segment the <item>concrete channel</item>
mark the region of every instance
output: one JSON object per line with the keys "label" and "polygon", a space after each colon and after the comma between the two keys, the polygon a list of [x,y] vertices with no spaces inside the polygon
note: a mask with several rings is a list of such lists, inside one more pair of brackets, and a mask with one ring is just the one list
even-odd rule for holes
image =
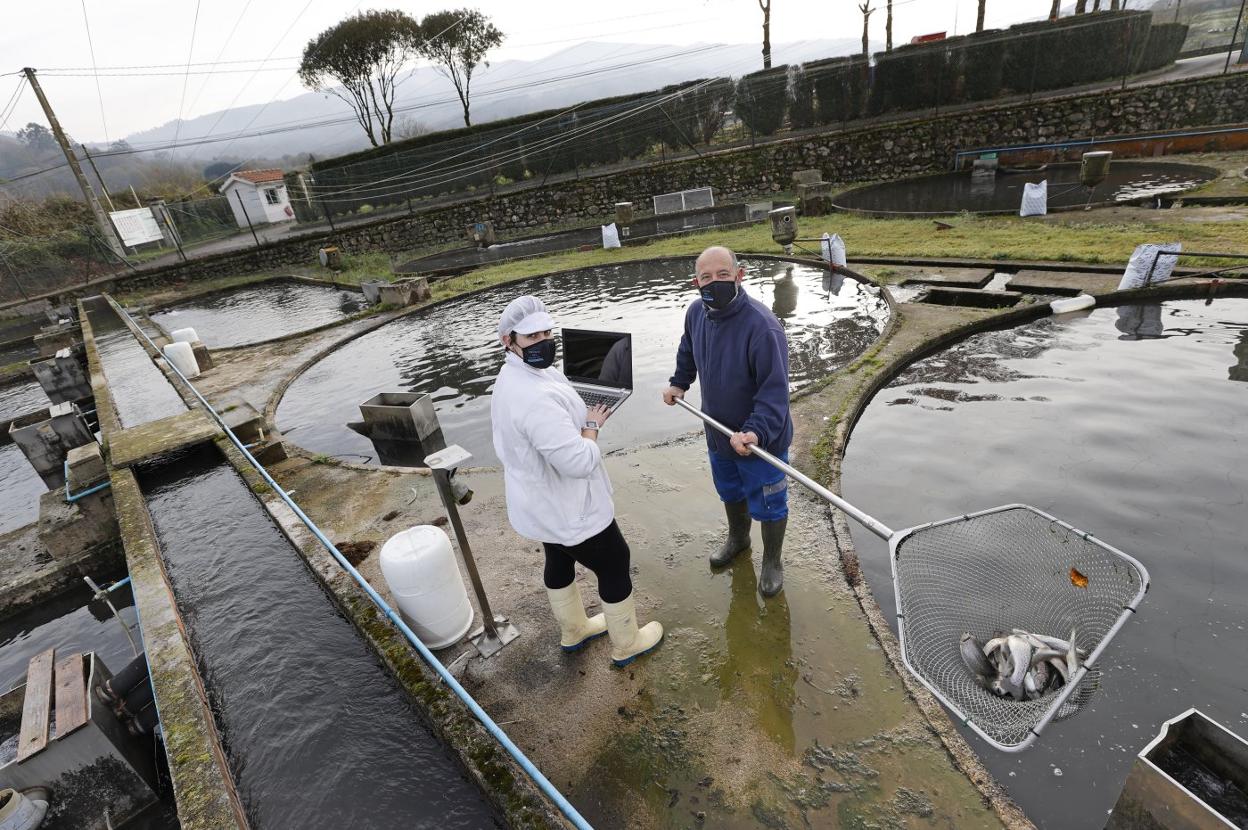
{"label": "concrete channel", "polygon": [[[181,826],[210,828],[282,826],[289,817],[358,816],[361,798],[380,827],[402,817],[423,826],[561,827],[565,822],[528,779],[360,591],[326,589],[328,555],[289,512],[282,514],[263,481],[188,390],[176,388],[173,374],[140,329],[110,300],[99,296],[82,302],[83,326],[111,480],[164,733]],[[285,604],[273,602],[273,592],[287,592]],[[302,764],[290,760],[312,747]]]}

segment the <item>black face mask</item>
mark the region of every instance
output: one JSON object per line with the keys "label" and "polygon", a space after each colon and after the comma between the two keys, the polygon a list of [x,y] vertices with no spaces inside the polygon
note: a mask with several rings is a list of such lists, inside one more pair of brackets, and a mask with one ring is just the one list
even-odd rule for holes
{"label": "black face mask", "polygon": [[544,369],[550,367],[555,362],[557,350],[557,342],[553,338],[543,340],[529,346],[521,348],[521,356],[525,364],[536,369]]}
{"label": "black face mask", "polygon": [[717,280],[700,287],[699,292],[702,300],[709,309],[720,310],[728,307],[738,294],[738,286],[736,281],[727,281]]}

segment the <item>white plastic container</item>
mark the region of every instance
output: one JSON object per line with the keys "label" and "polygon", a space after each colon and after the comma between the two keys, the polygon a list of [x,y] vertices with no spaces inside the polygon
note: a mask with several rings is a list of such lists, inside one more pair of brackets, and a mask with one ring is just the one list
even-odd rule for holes
{"label": "white plastic container", "polygon": [[175,330],[170,333],[171,341],[176,342],[193,343],[200,340],[194,328],[187,327]]}
{"label": "white plastic container", "polygon": [[192,346],[186,342],[174,342],[165,346],[163,350],[164,356],[188,379],[197,377],[200,373],[197,361],[194,355]]}
{"label": "white plastic container", "polygon": [[420,525],[401,532],[387,540],[380,551],[380,565],[383,576],[398,606],[401,615],[425,645],[432,649],[443,648],[460,640],[470,630],[474,614],[449,538],[440,528],[430,525]]}
{"label": "white plastic container", "polygon": [[1084,310],[1095,306],[1095,298],[1086,294],[1082,294],[1072,298],[1066,298],[1049,303],[1053,314],[1061,314],[1074,312]]}

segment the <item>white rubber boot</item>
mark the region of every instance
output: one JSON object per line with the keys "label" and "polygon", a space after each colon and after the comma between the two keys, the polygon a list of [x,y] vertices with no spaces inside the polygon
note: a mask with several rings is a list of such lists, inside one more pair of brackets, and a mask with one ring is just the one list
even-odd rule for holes
{"label": "white rubber boot", "polygon": [[656,647],[664,636],[662,625],[656,621],[652,621],[639,629],[637,623],[634,595],[630,594],[627,598],[618,603],[603,603],[607,628],[612,645],[611,656],[615,666],[622,667]]}
{"label": "white rubber boot", "polygon": [[578,584],[574,581],[570,585],[560,589],[546,589],[553,613],[561,630],[561,647],[566,652],[574,652],[579,650],[590,640],[607,632],[607,625],[603,614],[587,617]]}

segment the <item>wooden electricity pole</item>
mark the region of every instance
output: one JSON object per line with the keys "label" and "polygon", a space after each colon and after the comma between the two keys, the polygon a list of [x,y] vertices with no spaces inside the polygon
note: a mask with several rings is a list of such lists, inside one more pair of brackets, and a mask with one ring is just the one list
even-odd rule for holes
{"label": "wooden electricity pole", "polygon": [[45,114],[54,137],[62,149],[68,163],[101,230],[103,239],[116,256],[124,261],[124,250],[114,228],[99,202],[90,184],[86,178],[65,134],[54,114],[37,80],[35,69],[27,67],[23,71]]}

